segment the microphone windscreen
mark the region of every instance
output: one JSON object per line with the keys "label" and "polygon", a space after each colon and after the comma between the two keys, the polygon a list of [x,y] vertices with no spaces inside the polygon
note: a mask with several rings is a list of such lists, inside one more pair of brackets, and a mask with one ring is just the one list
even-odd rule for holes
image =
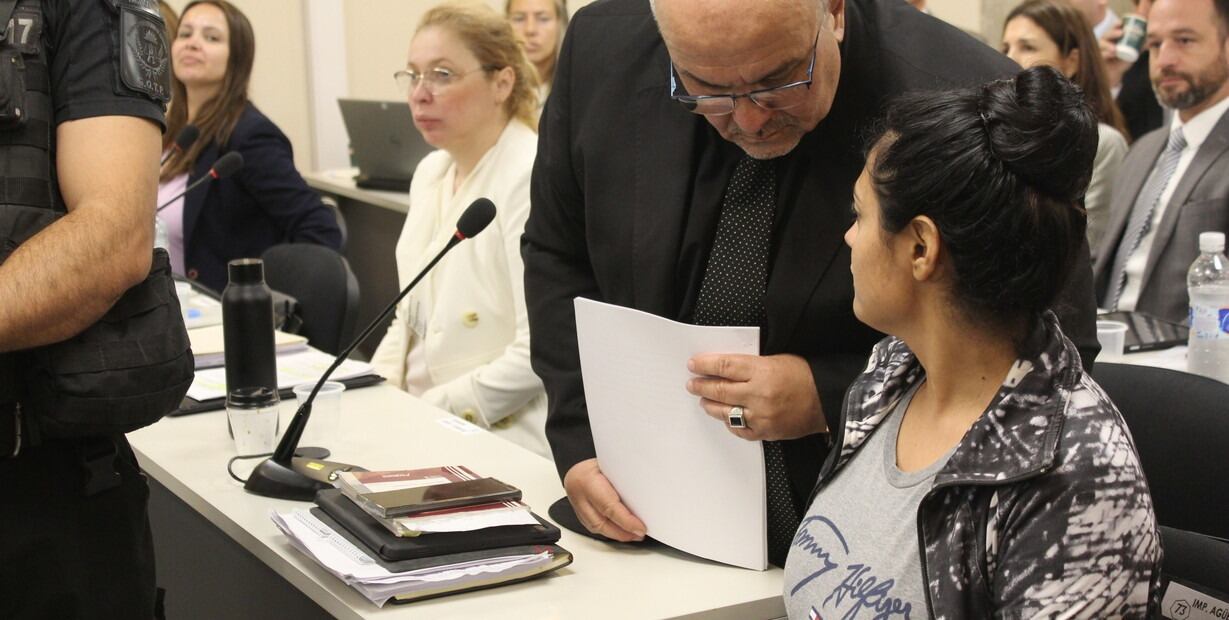
{"label": "microphone windscreen", "polygon": [[472,238],[482,231],[494,219],[496,212],[496,208],[492,201],[486,198],[478,198],[460,216],[457,223],[457,231],[464,238]]}
{"label": "microphone windscreen", "polygon": [[191,147],[198,138],[200,133],[196,125],[188,124],[183,127],[176,138],[175,143],[176,148],[181,151],[185,151]]}
{"label": "microphone windscreen", "polygon": [[231,151],[219,158],[214,164],[212,168],[213,177],[217,179],[224,178],[234,173],[243,167],[244,163],[242,155],[236,151]]}

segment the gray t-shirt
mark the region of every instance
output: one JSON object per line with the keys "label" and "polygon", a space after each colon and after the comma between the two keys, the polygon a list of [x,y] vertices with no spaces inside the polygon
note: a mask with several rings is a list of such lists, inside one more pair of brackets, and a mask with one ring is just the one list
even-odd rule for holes
{"label": "gray t-shirt", "polygon": [[926,618],[926,604],[915,515],[921,500],[931,488],[934,477],[951,456],[951,450],[926,469],[905,474],[896,465],[896,443],[903,415],[917,389],[910,390],[873,435],[816,497],[795,536],[785,567],[784,601],[790,619],[858,620],[863,619]]}

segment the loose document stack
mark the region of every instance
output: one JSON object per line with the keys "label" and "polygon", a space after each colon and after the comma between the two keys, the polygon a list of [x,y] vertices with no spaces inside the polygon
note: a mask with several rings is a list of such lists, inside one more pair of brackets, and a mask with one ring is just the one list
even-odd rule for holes
{"label": "loose document stack", "polygon": [[531,512],[530,508],[519,500],[519,489],[509,499],[392,516],[369,499],[375,494],[480,479],[466,467],[450,466],[424,469],[341,473],[334,489],[318,492],[313,508],[271,513],[272,520],[297,548],[377,605],[401,603],[526,580],[571,564],[572,554],[555,544],[560,538],[560,530]]}

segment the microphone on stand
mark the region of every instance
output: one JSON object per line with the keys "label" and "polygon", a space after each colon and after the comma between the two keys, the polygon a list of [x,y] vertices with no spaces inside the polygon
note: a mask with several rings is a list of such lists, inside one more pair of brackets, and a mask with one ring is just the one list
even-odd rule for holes
{"label": "microphone on stand", "polygon": [[331,488],[335,472],[357,469],[349,464],[293,456],[311,413],[311,405],[321,387],[341,364],[395,309],[397,305],[430,270],[442,259],[444,255],[463,240],[477,236],[493,219],[497,209],[488,198],[478,198],[465,210],[457,221],[456,230],[445,246],[365,329],[340,353],[314,386],[310,394],[299,407],[288,426],[272,457],[261,462],[251,474],[244,486],[245,490],[258,495],[311,502],[317,490]]}
{"label": "microphone on stand", "polygon": [[244,163],[242,155],[235,150],[227,153],[215,161],[208,173],[193,181],[181,192],[157,207],[156,213],[166,208],[198,186],[207,181],[217,180],[230,176],[243,167]]}
{"label": "microphone on stand", "polygon": [[198,138],[200,133],[198,128],[195,125],[189,124],[183,127],[177,136],[171,148],[161,157],[160,166],[166,163],[172,155],[178,152],[183,152],[190,148]]}

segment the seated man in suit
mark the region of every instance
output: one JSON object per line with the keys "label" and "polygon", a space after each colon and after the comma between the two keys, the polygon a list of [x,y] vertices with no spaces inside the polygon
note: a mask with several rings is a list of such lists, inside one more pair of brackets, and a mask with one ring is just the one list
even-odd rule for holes
{"label": "seated man in suit", "polygon": [[[624,542],[644,537],[645,525],[625,507],[596,460],[579,367],[572,299],[582,296],[696,324],[761,326],[761,356],[705,355],[691,359],[691,389],[711,417],[741,439],[764,440],[768,484],[769,560],[782,564],[825,452],[821,434],[836,426],[844,393],[879,335],[853,317],[850,255],[841,238],[851,221],[852,188],[864,164],[863,138],[888,100],[901,92],[977,84],[1018,71],[1014,63],[956,29],[895,0],[655,0],[610,0],[586,6],[574,17],[559,60],[552,96],[544,111],[532,185],[532,207],[523,241],[533,364],[548,392],[547,434],[560,475],[581,523],[590,530]],[[1096,351],[1091,273],[1085,248],[1059,309],[1067,334]]]}
{"label": "seated man in suit", "polygon": [[1143,311],[1179,323],[1187,318],[1186,272],[1198,254],[1198,234],[1205,231],[1229,231],[1229,120],[1224,115],[1229,106],[1229,0],[1157,0],[1152,7],[1147,37],[1151,80],[1162,103],[1176,111],[1172,124],[1145,135],[1135,143],[1122,164],[1112,199],[1110,224],[1095,255],[1094,273],[1100,306],[1111,309]]}

